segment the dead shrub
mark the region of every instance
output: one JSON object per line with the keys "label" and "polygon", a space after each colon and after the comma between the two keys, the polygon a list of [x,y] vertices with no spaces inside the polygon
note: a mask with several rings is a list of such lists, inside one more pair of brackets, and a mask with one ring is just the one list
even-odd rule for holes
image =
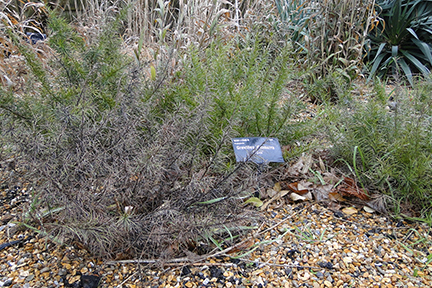
{"label": "dead shrub", "polygon": [[253,174],[245,164],[220,175],[220,165],[228,160],[220,151],[220,147],[229,145],[230,127],[225,128],[220,137],[204,137],[211,113],[207,95],[198,95],[194,107],[176,103],[164,114],[155,110],[161,95],[157,91],[164,83],[153,84],[144,75],[144,69],[121,53],[118,37],[113,36],[121,20],[117,19],[105,28],[97,40],[87,43],[62,20],[53,16],[50,20],[49,46],[57,52],[50,64],[49,73],[45,70],[29,45],[10,34],[25,59],[32,78],[33,91],[16,98],[8,88],[1,88],[2,138],[7,147],[14,147],[12,154],[20,155],[27,172],[22,177],[32,181],[33,196],[29,211],[23,220],[26,224],[46,233],[52,238],[64,243],[79,243],[96,255],[107,258],[156,257],[167,258],[182,254],[187,250],[206,252],[204,247],[209,235],[235,234],[245,232],[239,226],[252,222],[250,214],[239,205],[240,201],[236,196],[245,189],[243,179]]}

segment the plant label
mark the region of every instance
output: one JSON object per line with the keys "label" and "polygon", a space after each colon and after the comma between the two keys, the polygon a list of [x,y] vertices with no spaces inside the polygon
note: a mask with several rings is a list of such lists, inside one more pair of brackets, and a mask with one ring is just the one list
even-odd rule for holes
{"label": "plant label", "polygon": [[236,162],[242,162],[251,161],[257,164],[260,164],[272,162],[283,163],[284,161],[282,154],[281,148],[279,142],[277,138],[255,137],[246,137],[242,138],[233,138],[232,140],[234,151],[236,158]]}

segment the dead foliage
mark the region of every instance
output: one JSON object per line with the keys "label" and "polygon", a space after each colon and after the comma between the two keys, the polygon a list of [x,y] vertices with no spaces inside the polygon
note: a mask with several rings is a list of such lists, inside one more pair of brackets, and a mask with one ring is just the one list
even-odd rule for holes
{"label": "dead foliage", "polygon": [[[136,62],[127,60],[118,50],[117,42],[110,37],[91,43],[80,42],[82,38],[70,29],[60,27],[60,33],[77,40],[64,43],[61,37],[51,36],[52,43],[66,45],[51,55],[50,61],[41,61],[34,46],[17,37],[17,48],[22,50],[30,80],[25,82],[22,95],[15,95],[11,87],[4,87],[0,92],[8,97],[2,103],[1,139],[5,153],[19,155],[23,171],[22,178],[31,182],[32,198],[27,211],[22,218],[23,224],[59,243],[70,243],[86,249],[98,257],[115,259],[136,258],[160,258],[165,259],[189,253],[207,253],[212,239],[229,238],[226,242],[234,241],[236,235],[248,232],[243,226],[250,225],[254,218],[241,204],[242,198],[237,196],[256,178],[248,165],[222,170],[231,160],[219,151],[229,145],[231,132],[229,126],[217,137],[208,133],[210,109],[206,95],[198,95],[194,107],[174,103],[169,111],[165,110],[160,101],[164,97],[163,90],[164,79],[150,83],[145,71]],[[75,51],[69,50],[73,45],[80,48]]]}

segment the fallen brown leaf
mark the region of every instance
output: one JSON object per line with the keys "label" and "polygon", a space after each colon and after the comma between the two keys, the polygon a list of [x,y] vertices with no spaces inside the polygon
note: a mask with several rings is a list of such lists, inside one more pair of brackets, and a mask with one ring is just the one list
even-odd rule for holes
{"label": "fallen brown leaf", "polygon": [[302,169],[304,165],[303,163],[303,159],[301,157],[296,163],[290,166],[287,170],[287,174],[291,176],[299,176],[300,172]]}
{"label": "fallen brown leaf", "polygon": [[294,202],[299,201],[303,201],[307,199],[305,197],[300,195],[296,193],[291,193],[290,196],[291,200],[296,201]]}
{"label": "fallen brown leaf", "polygon": [[305,158],[304,159],[304,165],[301,171],[303,175],[308,173],[311,166],[313,162],[312,160],[312,156],[313,155],[309,154],[301,157]]}
{"label": "fallen brown leaf", "polygon": [[365,201],[370,200],[369,196],[367,194],[364,189],[358,187],[354,179],[348,177],[344,177],[343,183],[337,187],[338,192],[343,196],[354,197],[356,197],[360,199]]}
{"label": "fallen brown leaf", "polygon": [[299,191],[305,190],[309,190],[312,187],[313,183],[308,181],[302,180],[303,181],[299,181],[297,187]]}
{"label": "fallen brown leaf", "polygon": [[333,190],[334,186],[331,184],[328,184],[324,185],[319,185],[315,187],[312,191],[315,197],[316,201],[321,201],[329,199],[329,193]]}
{"label": "fallen brown leaf", "polygon": [[325,183],[330,184],[335,184],[339,182],[340,181],[340,177],[337,177],[334,173],[330,172],[324,172],[323,175],[323,179]]}
{"label": "fallen brown leaf", "polygon": [[323,161],[321,157],[319,157],[319,166],[321,170],[321,172],[325,173],[323,172],[326,171],[324,162]]}
{"label": "fallen brown leaf", "polygon": [[270,203],[274,202],[272,201],[280,200],[281,198],[291,192],[287,190],[281,190],[280,192],[275,195],[261,206],[261,209],[262,211],[266,209]]}
{"label": "fallen brown leaf", "polygon": [[291,191],[300,195],[307,194],[305,193],[309,192],[309,188],[312,184],[312,183],[304,181],[299,181],[301,182],[296,182],[288,184],[288,187]]}
{"label": "fallen brown leaf", "polygon": [[310,168],[313,162],[312,159],[312,155],[304,155],[300,157],[296,163],[292,165],[287,169],[287,174],[290,176],[298,177],[300,174],[306,174],[309,172],[309,168]]}
{"label": "fallen brown leaf", "polygon": [[346,207],[348,208],[343,208],[341,211],[346,214],[348,215],[352,215],[358,213],[357,209],[356,209],[353,207]]}
{"label": "fallen brown leaf", "polygon": [[308,193],[301,195],[300,195],[296,193],[291,193],[290,196],[291,200],[295,201],[299,201],[312,200],[313,198],[312,199],[312,195],[309,191]]}
{"label": "fallen brown leaf", "polygon": [[370,213],[371,213],[371,214],[375,212],[375,210],[367,206],[364,206],[363,209],[365,212]]}
{"label": "fallen brown leaf", "polygon": [[347,200],[341,195],[341,194],[336,191],[332,191],[334,192],[330,192],[328,196],[329,196],[328,198],[332,201],[337,201],[342,202]]}

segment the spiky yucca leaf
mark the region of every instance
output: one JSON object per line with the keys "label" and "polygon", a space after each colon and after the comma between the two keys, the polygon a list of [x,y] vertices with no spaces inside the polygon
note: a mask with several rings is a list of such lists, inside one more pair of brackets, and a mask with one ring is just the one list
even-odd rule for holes
{"label": "spiky yucca leaf", "polygon": [[370,78],[375,75],[383,76],[404,74],[412,86],[413,82],[413,74],[420,73],[425,76],[429,74],[432,66],[432,29],[430,29],[432,22],[432,2],[417,0],[412,1],[408,0],[384,0],[376,2],[380,7],[380,21],[368,35],[369,43],[368,56],[371,66]]}

